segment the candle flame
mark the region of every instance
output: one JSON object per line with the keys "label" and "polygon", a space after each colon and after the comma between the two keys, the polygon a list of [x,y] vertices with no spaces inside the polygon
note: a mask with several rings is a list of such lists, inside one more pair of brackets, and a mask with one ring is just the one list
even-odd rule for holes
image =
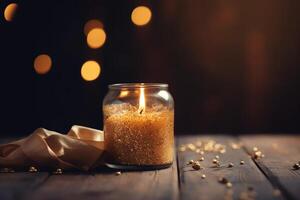
{"label": "candle flame", "polygon": [[138,111],[141,115],[144,111],[145,112],[146,107],[145,104],[145,99],[144,88],[140,88],[140,92],[139,103],[139,107]]}

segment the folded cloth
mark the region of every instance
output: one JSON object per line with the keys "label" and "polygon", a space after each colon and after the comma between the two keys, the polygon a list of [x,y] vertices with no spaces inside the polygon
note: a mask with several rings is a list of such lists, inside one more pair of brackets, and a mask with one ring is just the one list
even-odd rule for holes
{"label": "folded cloth", "polygon": [[53,168],[70,169],[79,169],[87,171],[101,164],[102,155],[104,150],[104,135],[103,131],[81,126],[74,125],[66,135],[62,134],[42,128],[36,129],[32,134],[25,138],[5,144],[0,145],[0,166],[4,167],[23,168],[32,166],[49,169]]}

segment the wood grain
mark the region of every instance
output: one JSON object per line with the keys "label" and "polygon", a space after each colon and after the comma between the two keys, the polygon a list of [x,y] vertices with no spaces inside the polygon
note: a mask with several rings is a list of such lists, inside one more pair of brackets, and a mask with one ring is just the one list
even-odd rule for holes
{"label": "wood grain", "polygon": [[[225,154],[215,153],[211,152],[203,155],[205,160],[201,163],[204,169],[197,171],[193,170],[191,167],[187,167],[186,163],[191,159],[196,160],[200,158],[201,156],[192,151],[178,152],[178,160],[180,176],[180,187],[181,191],[180,196],[183,199],[238,199],[245,198],[245,196],[250,196],[256,199],[283,199],[283,196],[275,196],[273,193],[273,187],[266,178],[260,171],[255,164],[243,149],[233,149],[228,146]],[[203,141],[203,140],[212,139],[222,144],[228,144],[231,142],[236,142],[235,138],[228,136],[213,136],[209,137],[203,136],[190,136],[188,137],[182,137],[178,138],[178,145],[190,143],[194,143],[198,140]],[[225,185],[218,182],[219,177],[226,177],[233,185],[232,189],[228,189]],[[217,168],[211,167],[213,166],[212,161],[215,155],[220,155],[221,167]],[[230,168],[221,165],[225,164],[226,165],[230,162],[234,163],[234,167]],[[254,192],[249,191],[248,187],[253,187]],[[241,160],[245,161],[245,165],[240,165]],[[206,179],[201,179],[202,174],[206,175]]]}
{"label": "wood grain", "polygon": [[33,173],[25,172],[16,172],[14,173],[0,173],[0,199],[3,200],[18,199],[22,199],[26,196],[31,194],[34,190],[46,181],[48,177],[48,173],[46,172]]}
{"label": "wood grain", "polygon": [[[224,154],[210,152],[203,155],[205,159],[201,164],[205,169],[197,171],[186,165],[187,161],[200,159],[201,155],[191,151],[177,152],[177,162],[174,162],[171,168],[154,171],[132,171],[124,172],[119,176],[115,176],[115,171],[105,168],[100,168],[96,171],[87,173],[77,172],[67,172],[62,175],[53,175],[47,172],[31,173],[26,172],[6,173],[0,173],[0,199],[78,199],[141,199],[143,200],[162,199],[241,199],[247,197],[258,199],[300,199],[300,170],[292,170],[293,164],[300,161],[300,136],[278,135],[253,135],[251,136],[247,135],[238,137],[216,135],[206,136],[183,136],[177,139],[177,144],[178,148],[182,144],[194,143],[198,140],[202,141],[212,139],[219,143],[228,145]],[[254,146],[258,147],[266,157],[254,161],[249,155],[250,155]],[[234,186],[230,189],[226,188],[225,185],[218,182],[219,177],[226,177]],[[220,155],[221,167],[213,167],[212,160],[216,155]],[[244,148],[232,149],[230,143],[237,143],[242,141]],[[235,163],[233,168],[227,168],[229,162]],[[254,192],[249,193],[248,187],[252,187]],[[241,160],[245,161],[245,165],[240,165]],[[274,194],[275,189],[282,194]],[[202,174],[206,175],[205,179],[200,178]]]}
{"label": "wood grain", "polygon": [[290,199],[300,199],[300,170],[293,170],[292,165],[300,161],[300,136],[290,135],[256,135],[254,136],[244,136],[240,137],[245,146],[247,150],[250,154],[252,153],[255,146],[265,154],[265,157],[254,161],[266,175],[275,186],[280,188],[284,194]]}
{"label": "wood grain", "polygon": [[156,171],[136,171],[122,172],[122,174],[118,176],[115,175],[115,172],[107,169],[99,169],[99,171],[92,174],[65,173],[62,175],[53,175],[32,194],[27,199],[63,199],[64,197],[68,197],[68,199],[111,199],[129,199],[133,200],[138,199],[147,200],[160,199],[164,200],[171,199],[178,199],[178,188],[177,169],[176,160],[170,168]]}

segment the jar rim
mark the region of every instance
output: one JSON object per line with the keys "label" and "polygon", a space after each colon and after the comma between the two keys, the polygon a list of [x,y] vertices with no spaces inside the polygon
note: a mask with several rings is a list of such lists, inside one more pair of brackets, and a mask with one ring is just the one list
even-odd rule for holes
{"label": "jar rim", "polygon": [[164,88],[164,89],[168,88],[168,84],[162,83],[119,83],[115,84],[112,84],[108,85],[108,88],[111,89],[127,89],[144,88]]}

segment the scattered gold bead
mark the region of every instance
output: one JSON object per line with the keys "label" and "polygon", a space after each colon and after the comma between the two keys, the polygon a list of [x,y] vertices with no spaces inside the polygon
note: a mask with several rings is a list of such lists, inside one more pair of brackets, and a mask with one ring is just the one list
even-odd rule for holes
{"label": "scattered gold bead", "polygon": [[187,164],[192,164],[196,161],[193,160],[191,160],[187,162],[189,163]]}
{"label": "scattered gold bead", "polygon": [[186,151],[186,147],[182,146],[179,148],[179,151],[183,152]]}
{"label": "scattered gold bead", "polygon": [[57,170],[52,173],[56,175],[61,175],[63,173],[62,169],[58,168],[59,169],[55,169]]}
{"label": "scattered gold bead", "polygon": [[225,177],[221,177],[221,179],[220,177],[218,181],[221,183],[225,184],[229,182]]}
{"label": "scattered gold bead", "polygon": [[36,169],[38,168],[33,167],[35,166],[30,166],[28,171],[32,173],[39,171]]}
{"label": "scattered gold bead", "polygon": [[245,163],[242,159],[240,162],[241,165],[244,165]]}
{"label": "scattered gold bead", "polygon": [[121,175],[121,172],[119,171],[114,174],[118,176]]}
{"label": "scattered gold bead", "polygon": [[222,154],[226,153],[226,149],[221,149],[220,152]]}
{"label": "scattered gold bead", "polygon": [[300,164],[297,163],[293,165],[293,169],[298,170],[300,169]]}
{"label": "scattered gold bead", "polygon": [[201,178],[204,179],[206,178],[206,175],[204,174],[202,174]]}
{"label": "scattered gold bead", "polygon": [[188,149],[192,151],[195,151],[196,150],[196,146],[193,144],[191,143],[187,145]]}
{"label": "scattered gold bead", "polygon": [[262,157],[262,155],[263,155],[261,151],[256,151],[253,156],[254,159],[258,159]]}
{"label": "scattered gold bead", "polygon": [[195,162],[192,164],[192,168],[196,170],[200,170],[201,169],[201,165],[197,162]]}
{"label": "scattered gold bead", "polygon": [[228,182],[226,184],[227,189],[228,188],[232,188],[232,183]]}
{"label": "scattered gold bead", "polygon": [[241,148],[241,144],[239,143],[231,143],[231,148],[234,149],[240,149]]}
{"label": "scattered gold bead", "polygon": [[204,157],[202,157],[198,160],[203,161],[204,161]]}
{"label": "scattered gold bead", "polygon": [[212,163],[216,165],[216,166],[220,166],[220,162],[216,159],[213,159]]}
{"label": "scattered gold bead", "polygon": [[228,168],[230,168],[234,167],[234,164],[233,163],[229,163],[228,166]]}
{"label": "scattered gold bead", "polygon": [[253,147],[253,151],[255,152],[259,150],[258,149],[257,147]]}
{"label": "scattered gold bead", "polygon": [[202,151],[198,152],[202,155],[204,155],[204,151]]}
{"label": "scattered gold bead", "polygon": [[214,157],[217,159],[221,158],[217,155]]}

